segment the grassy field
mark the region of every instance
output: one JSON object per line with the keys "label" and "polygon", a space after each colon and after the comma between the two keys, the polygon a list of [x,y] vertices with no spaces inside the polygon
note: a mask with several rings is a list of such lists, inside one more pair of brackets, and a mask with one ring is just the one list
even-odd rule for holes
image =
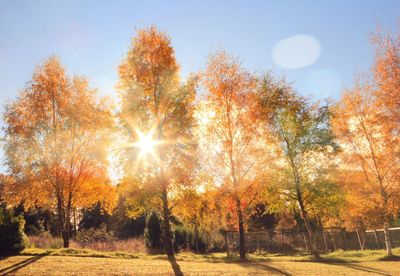
{"label": "grassy field", "polygon": [[[310,275],[400,275],[400,262],[395,260],[391,261],[384,261],[380,260],[384,255],[384,251],[340,251],[323,255],[323,261],[314,262],[307,256],[301,255],[287,256],[262,254],[256,255],[249,254],[249,262],[238,262],[237,258],[226,258],[224,254],[195,255],[187,253],[177,254],[177,262],[184,275]],[[174,275],[171,264],[163,255],[150,255],[113,252],[108,253],[86,250],[64,249],[50,250],[28,249],[21,255],[0,259],[0,275],[139,275]],[[394,251],[400,255],[400,248]]]}

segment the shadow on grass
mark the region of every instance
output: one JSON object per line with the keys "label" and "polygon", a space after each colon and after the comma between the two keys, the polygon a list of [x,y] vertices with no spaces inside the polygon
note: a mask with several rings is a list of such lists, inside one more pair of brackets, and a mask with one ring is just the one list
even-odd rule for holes
{"label": "shadow on grass", "polygon": [[[317,262],[324,263],[330,265],[341,266],[360,271],[365,272],[374,273],[378,275],[392,275],[384,271],[378,269],[365,266],[357,264],[356,262],[344,260],[343,259],[330,257],[331,258],[325,258],[319,257],[321,258],[308,260],[308,262]],[[398,256],[392,256],[391,259],[387,259],[388,261],[390,260],[391,261],[395,260],[399,261],[400,259]]]}
{"label": "shadow on grass", "polygon": [[[239,256],[234,256],[226,257],[228,256],[222,257],[218,257],[211,255],[202,255],[202,259],[208,261],[206,262],[219,263],[237,263],[244,262],[240,260]],[[267,259],[266,260],[267,262]]]}
{"label": "shadow on grass", "polygon": [[400,256],[394,255],[390,256],[386,256],[379,259],[381,261],[400,261]]}
{"label": "shadow on grass", "polygon": [[334,262],[325,262],[326,264],[338,266],[343,266],[352,269],[364,272],[374,273],[378,275],[383,275],[388,276],[393,275],[384,271],[377,269],[365,266],[360,265],[355,263],[341,262],[342,263]]}
{"label": "shadow on grass", "polygon": [[175,256],[168,256],[168,261],[169,261],[174,272],[175,276],[183,276],[183,272],[181,270],[179,265],[176,261],[176,260]]}
{"label": "shadow on grass", "polygon": [[20,269],[48,255],[49,254],[44,254],[40,255],[34,256],[33,257],[26,259],[20,262],[7,267],[0,270],[0,275],[7,275],[7,274],[15,272]]}
{"label": "shadow on grass", "polygon": [[290,276],[291,274],[285,271],[271,266],[266,264],[263,261],[262,263],[258,261],[247,261],[243,262],[238,262],[238,264],[244,267],[249,268],[257,268],[263,270],[267,272],[281,275],[285,275]]}

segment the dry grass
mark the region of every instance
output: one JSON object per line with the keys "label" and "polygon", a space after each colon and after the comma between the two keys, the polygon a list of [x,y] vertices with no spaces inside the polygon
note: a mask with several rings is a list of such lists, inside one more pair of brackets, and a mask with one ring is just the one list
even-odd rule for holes
{"label": "dry grass", "polygon": [[[72,239],[70,242],[70,247],[74,249],[86,249],[104,252],[118,251],[122,252],[135,253],[148,253],[143,238],[131,238],[124,240],[119,240],[111,239],[107,241],[101,242],[100,241],[87,243],[80,243]],[[48,232],[41,233],[43,234],[28,237],[29,241],[29,248],[46,249],[61,249],[63,246],[63,239],[56,237],[52,237]]]}
{"label": "dry grass", "polygon": [[[339,251],[322,255],[323,261],[313,262],[308,255],[299,255],[287,256],[276,254],[265,254],[261,255],[249,254],[249,262],[239,262],[237,257],[227,259],[225,254],[219,253],[200,255],[185,253],[178,254],[176,260],[185,275],[336,275],[400,275],[400,261],[379,261],[385,254],[385,250],[367,250],[365,251]],[[173,275],[172,267],[165,255],[151,255],[140,253],[114,252],[103,252],[86,249],[42,249],[32,248],[24,251],[23,255],[0,259],[0,275],[103,275]],[[395,248],[394,253],[400,255],[400,248]]]}
{"label": "dry grass", "polygon": [[112,240],[104,242],[94,242],[82,244],[75,241],[71,241],[71,247],[79,249],[88,249],[105,252],[106,251],[122,251],[132,253],[148,253],[143,239],[141,238],[132,238],[125,240]]}
{"label": "dry grass", "polygon": [[52,237],[50,233],[46,232],[42,233],[42,234],[34,236],[28,236],[29,243],[29,247],[33,248],[52,249],[62,248],[63,246],[63,240],[60,238],[56,237]]}
{"label": "dry grass", "polygon": [[[156,275],[174,275],[170,264],[167,260],[148,257],[135,259],[117,259],[85,257],[57,256],[16,256],[0,260],[0,274],[10,273],[12,275]],[[178,263],[184,275],[363,275],[367,273],[371,273],[377,275],[400,275],[400,266],[398,262],[371,262],[349,263],[327,263],[287,261],[283,260],[279,261],[255,261],[243,263],[237,262],[230,263],[222,262],[210,262],[206,259],[191,259],[189,257],[185,260],[179,260]]]}

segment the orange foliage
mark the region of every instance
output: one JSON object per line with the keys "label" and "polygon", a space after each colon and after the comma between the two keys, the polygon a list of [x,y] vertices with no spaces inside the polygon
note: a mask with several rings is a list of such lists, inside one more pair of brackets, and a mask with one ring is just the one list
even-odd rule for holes
{"label": "orange foliage", "polygon": [[208,91],[207,100],[198,110],[199,121],[203,123],[201,135],[202,146],[207,154],[204,159],[211,167],[206,171],[214,177],[215,182],[234,203],[240,235],[240,257],[245,259],[244,222],[244,217],[242,204],[246,192],[255,192],[250,188],[256,175],[257,155],[261,154],[257,142],[257,130],[256,125],[251,115],[251,110],[254,106],[254,94],[257,82],[253,76],[241,68],[240,64],[236,59],[221,51],[216,54],[209,59],[207,68],[203,75],[203,83]]}
{"label": "orange foliage", "polygon": [[90,89],[87,80],[79,77],[69,78],[56,57],[51,57],[35,70],[32,79],[21,93],[18,99],[7,106],[5,116],[6,126],[6,156],[14,181],[10,181],[4,188],[4,196],[9,203],[16,204],[22,203],[27,208],[34,206],[44,206],[55,208],[59,216],[60,226],[67,246],[68,240],[71,210],[90,206],[97,201],[102,201],[109,210],[113,207],[115,199],[115,193],[109,182],[106,172],[107,163],[106,158],[107,132],[112,126],[111,115],[103,103],[99,103],[95,97],[95,91]]}

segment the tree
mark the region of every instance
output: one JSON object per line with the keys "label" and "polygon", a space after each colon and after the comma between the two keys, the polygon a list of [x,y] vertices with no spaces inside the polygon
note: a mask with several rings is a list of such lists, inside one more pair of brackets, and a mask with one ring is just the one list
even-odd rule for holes
{"label": "tree", "polygon": [[278,187],[281,192],[275,195],[285,193],[288,205],[293,198],[296,202],[308,234],[308,241],[311,252],[315,257],[319,256],[316,246],[314,230],[310,222],[312,214],[316,206],[312,204],[319,198],[327,198],[323,192],[330,191],[330,189],[322,189],[322,182],[329,183],[328,172],[331,166],[330,158],[334,152],[336,146],[333,141],[333,137],[330,127],[330,112],[327,105],[311,104],[306,99],[299,96],[283,81],[275,81],[271,75],[267,75],[261,80],[258,92],[258,106],[254,113],[264,124],[265,134],[269,143],[275,142],[275,149],[276,159],[279,175],[275,176]]}
{"label": "tree", "polygon": [[243,196],[252,191],[251,187],[255,178],[257,147],[257,132],[256,127],[250,115],[256,84],[255,78],[241,67],[237,59],[222,51],[210,57],[207,67],[203,75],[203,83],[208,92],[206,100],[200,105],[197,115],[202,126],[200,130],[203,150],[206,154],[203,159],[209,164],[207,171],[214,179],[215,185],[221,189],[234,201],[240,238],[239,248],[241,260],[246,260],[245,231],[245,223],[243,211]]}
{"label": "tree", "polygon": [[21,215],[17,216],[13,214],[12,210],[7,210],[4,204],[0,204],[0,256],[5,256],[19,253],[26,247],[27,243],[27,239],[24,232],[24,228],[25,220]]}
{"label": "tree", "polygon": [[149,213],[146,219],[146,225],[144,234],[146,245],[149,248],[150,252],[154,251],[159,254],[159,250],[162,248],[162,237],[160,221],[156,213],[154,212],[150,212],[152,213]]}
{"label": "tree", "polygon": [[277,215],[268,211],[268,205],[260,201],[255,204],[253,208],[253,211],[250,216],[249,221],[250,228],[257,231],[260,230],[269,230],[274,228],[277,223]]}
{"label": "tree", "polygon": [[388,116],[388,119],[397,122],[397,129],[400,129],[400,50],[400,33],[386,32],[378,28],[371,38],[371,42],[375,49],[375,57],[371,72],[371,76],[373,80],[374,94],[376,98],[379,109],[384,109]]}
{"label": "tree", "polygon": [[13,204],[23,203],[24,207],[40,206],[55,208],[58,216],[59,228],[64,240],[64,248],[69,246],[72,212],[78,208],[89,206],[98,201],[102,201],[110,209],[114,203],[114,193],[107,176],[107,163],[106,159],[107,135],[106,130],[111,128],[112,124],[110,113],[104,105],[95,98],[95,91],[89,88],[88,80],[80,77],[69,78],[57,57],[51,57],[36,69],[31,80],[16,100],[7,105],[4,117],[6,126],[5,131],[5,152],[8,166],[14,180],[6,182],[4,189],[4,196],[7,202]]}
{"label": "tree", "polygon": [[195,122],[193,118],[194,103],[196,83],[191,77],[186,84],[179,84],[179,69],[170,40],[164,33],[158,31],[154,26],[147,29],[139,30],[132,42],[132,46],[119,68],[119,87],[122,97],[121,120],[129,140],[136,142],[133,147],[126,148],[124,157],[127,161],[125,166],[126,180],[133,179],[139,180],[134,182],[143,190],[147,190],[146,196],[151,195],[153,199],[152,203],[159,202],[161,206],[163,223],[164,243],[168,257],[174,258],[170,220],[171,210],[170,202],[171,198],[171,191],[177,192],[181,186],[190,184],[190,173],[194,164],[194,157],[193,152],[195,144],[192,138],[192,131]]}
{"label": "tree", "polygon": [[207,215],[207,201],[204,197],[204,193],[201,193],[194,188],[191,189],[186,189],[180,194],[176,200],[176,210],[175,212],[178,218],[182,219],[186,223],[190,225],[193,229],[194,235],[194,245],[196,253],[200,253],[199,247],[199,243],[200,229],[205,227],[205,218]]}
{"label": "tree", "polygon": [[133,218],[129,214],[128,206],[126,206],[126,200],[120,192],[116,208],[114,209],[109,221],[109,227],[115,234],[119,238],[123,239],[140,236],[144,234],[145,227],[146,221],[146,213],[139,216],[134,216]]}
{"label": "tree", "polygon": [[[365,180],[365,175],[362,170],[356,169],[347,162],[344,162],[338,174],[338,181],[342,187],[342,188],[345,193],[345,204],[340,216],[345,227],[356,231],[357,235],[358,235],[361,249],[364,249],[365,235],[365,230],[370,229],[375,229],[380,228],[383,223],[382,220],[382,209],[377,208],[375,204],[371,204],[371,195],[376,193],[375,187],[370,185]],[[378,248],[380,248],[379,240],[375,232],[375,241]],[[348,153],[342,152],[343,155]]]}
{"label": "tree", "polygon": [[109,230],[110,221],[111,219],[111,215],[105,212],[102,207],[100,202],[98,202],[93,205],[89,207],[83,208],[81,212],[81,218],[79,222],[79,229],[86,229],[84,230],[93,229],[99,229],[104,225],[106,225],[108,229],[106,230]]}
{"label": "tree", "polygon": [[343,150],[341,157],[343,164],[341,169],[347,179],[350,175],[354,182],[358,180],[356,185],[349,190],[351,204],[359,205],[357,212],[362,214],[379,213],[380,221],[384,228],[385,242],[388,256],[392,256],[392,247],[389,229],[391,219],[399,210],[398,196],[400,195],[400,162],[399,158],[400,150],[400,140],[398,122],[392,118],[393,114],[382,107],[380,96],[382,92],[376,86],[374,82],[363,78],[358,78],[353,87],[345,91],[340,100],[334,109],[335,117],[333,126],[337,138]]}

